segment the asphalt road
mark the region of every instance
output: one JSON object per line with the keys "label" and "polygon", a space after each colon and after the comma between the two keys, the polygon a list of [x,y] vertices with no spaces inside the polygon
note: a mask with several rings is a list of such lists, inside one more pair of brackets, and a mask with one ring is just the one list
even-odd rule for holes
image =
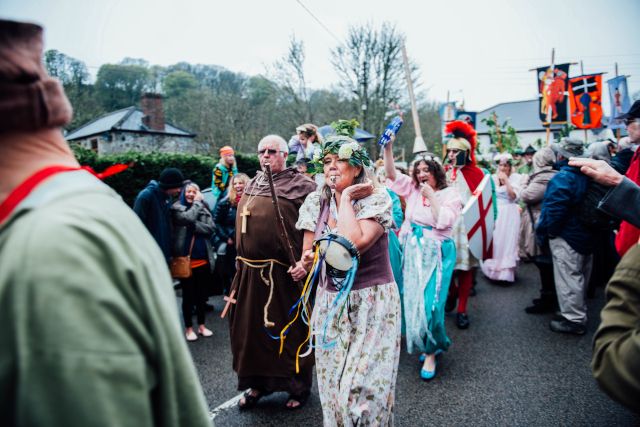
{"label": "asphalt road", "polygon": [[[623,426],[640,425],[640,417],[614,402],[598,389],[590,371],[591,341],[599,320],[599,311],[604,303],[603,290],[599,290],[595,299],[589,300],[588,334],[580,337],[563,335],[551,332],[548,326],[551,315],[527,315],[523,309],[537,294],[539,285],[537,271],[533,265],[520,265],[518,279],[512,287],[504,288],[490,284],[478,273],[477,296],[471,298],[469,304],[471,327],[463,331],[456,329],[454,317],[447,317],[448,332],[453,343],[448,352],[439,358],[437,378],[427,383],[418,378],[420,365],[416,356],[408,355],[403,346],[397,379],[395,421],[396,426],[446,425],[571,426]],[[189,344],[216,426],[295,426],[322,425],[322,413],[315,380],[312,396],[304,408],[293,412],[283,409],[287,394],[275,394],[262,399],[257,407],[248,412],[240,412],[231,400],[238,395],[236,378],[231,366],[231,356],[227,323],[218,317],[224,303],[219,296],[211,299],[216,307],[215,314],[208,313],[207,324],[215,336]]]}

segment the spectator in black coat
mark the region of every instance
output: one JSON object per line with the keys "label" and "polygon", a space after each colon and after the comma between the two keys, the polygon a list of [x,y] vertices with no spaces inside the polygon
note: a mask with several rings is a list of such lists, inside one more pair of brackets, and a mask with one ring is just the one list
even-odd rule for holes
{"label": "spectator in black coat", "polygon": [[133,209],[142,221],[156,241],[163,253],[168,264],[171,258],[172,232],[172,222],[170,210],[171,201],[171,197],[175,196],[180,193],[184,182],[184,178],[182,173],[179,169],[173,168],[166,168],[161,173],[158,181],[152,180],[138,195],[135,200]]}

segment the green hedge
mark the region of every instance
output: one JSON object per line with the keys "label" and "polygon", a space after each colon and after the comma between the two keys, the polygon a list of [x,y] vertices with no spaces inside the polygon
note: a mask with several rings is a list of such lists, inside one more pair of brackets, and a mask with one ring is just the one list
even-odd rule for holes
{"label": "green hedge", "polygon": [[[107,178],[103,181],[109,185],[122,196],[126,203],[132,206],[137,194],[147,185],[150,180],[157,180],[162,170],[168,167],[175,167],[181,170],[186,178],[195,182],[203,189],[211,186],[212,170],[218,160],[207,156],[187,154],[149,153],[130,152],[118,154],[98,156],[95,152],[80,147],[76,145],[72,145],[73,152],[81,165],[91,167],[97,172],[101,172],[111,165],[122,163],[128,164],[133,162],[133,166],[119,174]],[[236,158],[239,171],[253,177],[259,167],[257,156],[237,153]]]}

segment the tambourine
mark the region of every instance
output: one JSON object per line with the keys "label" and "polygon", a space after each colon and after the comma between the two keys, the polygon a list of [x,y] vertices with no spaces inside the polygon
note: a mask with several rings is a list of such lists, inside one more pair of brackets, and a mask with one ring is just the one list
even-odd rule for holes
{"label": "tambourine", "polygon": [[345,278],[348,272],[354,266],[354,257],[359,264],[360,258],[360,254],[354,243],[347,238],[336,233],[326,233],[316,240],[314,243],[318,248],[320,256],[324,258],[326,266],[326,274],[331,277],[336,278]]}

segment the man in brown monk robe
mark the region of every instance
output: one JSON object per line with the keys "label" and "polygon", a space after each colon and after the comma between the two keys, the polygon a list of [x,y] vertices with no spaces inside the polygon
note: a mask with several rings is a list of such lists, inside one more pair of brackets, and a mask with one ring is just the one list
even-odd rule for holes
{"label": "man in brown monk robe", "polygon": [[[297,322],[287,333],[283,353],[279,355],[280,343],[278,339],[280,332],[290,321],[289,311],[299,298],[301,290],[288,273],[290,265],[288,254],[289,248],[280,235],[276,215],[266,174],[261,171],[247,184],[238,206],[238,213],[236,222],[237,270],[231,289],[238,301],[230,310],[230,334],[233,357],[233,368],[238,376],[238,390],[247,390],[239,402],[240,409],[252,408],[262,396],[279,391],[289,392],[286,408],[293,409],[303,406],[308,397],[312,383],[313,354],[299,359],[299,373],[296,374],[296,350],[306,338],[307,331],[303,322]],[[301,254],[303,234],[295,229],[299,209],[307,195],[316,189],[314,181],[285,164],[289,147],[284,139],[275,135],[263,137],[258,146],[258,155],[262,169],[267,162],[271,168],[274,184],[285,226],[295,254]]]}

